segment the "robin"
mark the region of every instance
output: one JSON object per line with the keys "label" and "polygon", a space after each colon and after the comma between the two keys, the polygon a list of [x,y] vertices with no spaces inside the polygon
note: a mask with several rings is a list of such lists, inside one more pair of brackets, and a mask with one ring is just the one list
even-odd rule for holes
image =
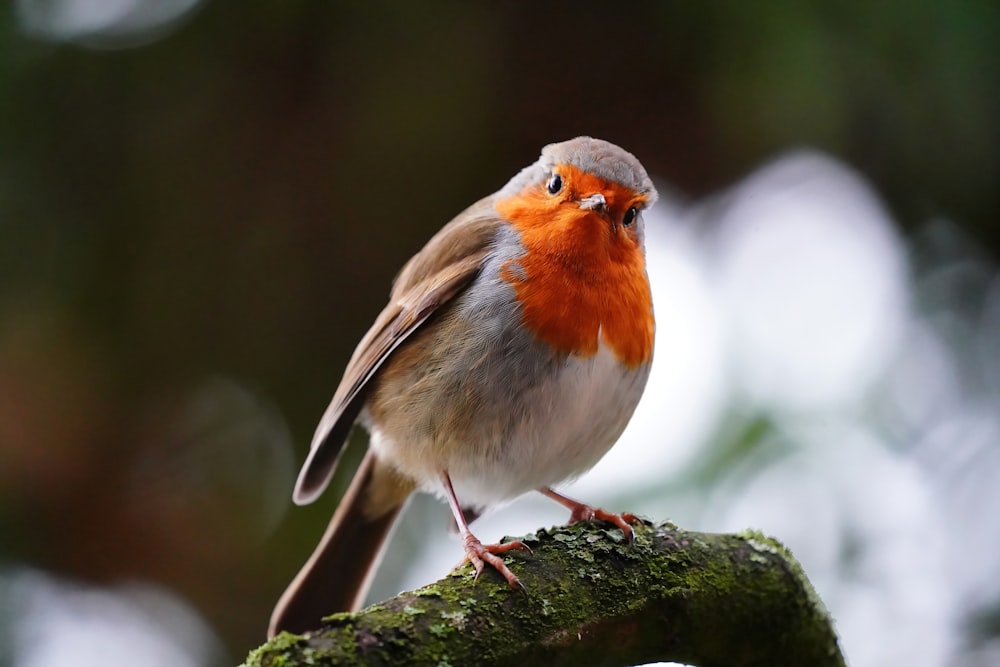
{"label": "robin", "polygon": [[521,584],[498,554],[526,547],[520,541],[483,545],[467,524],[491,506],[535,489],[571,509],[571,520],[602,520],[614,523],[631,539],[634,516],[613,514],[567,498],[550,487],[588,470],[608,451],[626,427],[646,384],[653,352],[654,318],[645,262],[642,211],[654,203],[657,192],[638,159],[618,146],[595,138],[581,137],[544,147],[538,160],[513,177],[502,189],[472,205],[445,226],[403,268],[394,282],[389,302],[358,345],[314,437],[293,494],[296,504],[310,504],[327,486],[353,424],[358,420],[370,433],[370,446],[317,548],[280,599],[270,620],[269,637],[283,630],[300,632],[317,627],[322,615],[360,607],[385,540],[407,497],[419,490],[447,500],[477,578],[487,562],[515,588]]}

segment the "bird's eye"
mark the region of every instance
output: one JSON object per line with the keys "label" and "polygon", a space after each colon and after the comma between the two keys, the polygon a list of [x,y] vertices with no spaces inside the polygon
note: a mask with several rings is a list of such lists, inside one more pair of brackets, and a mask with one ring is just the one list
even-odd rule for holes
{"label": "bird's eye", "polygon": [[552,175],[547,184],[547,189],[550,194],[555,195],[561,190],[563,185],[561,176],[556,173]]}
{"label": "bird's eye", "polygon": [[638,209],[635,207],[630,207],[625,213],[621,224],[625,227],[629,226],[634,222],[638,215]]}

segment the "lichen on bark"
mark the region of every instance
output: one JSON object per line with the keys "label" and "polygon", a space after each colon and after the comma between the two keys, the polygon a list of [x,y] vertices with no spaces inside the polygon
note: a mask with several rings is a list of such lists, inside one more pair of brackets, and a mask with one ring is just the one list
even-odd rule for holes
{"label": "lichen on bark", "polygon": [[334,614],[313,632],[300,636],[283,633],[250,654],[246,667],[291,667],[301,665],[368,665],[489,666],[628,665],[665,661],[706,666],[804,665],[841,667],[845,664],[828,613],[797,562],[782,544],[753,530],[737,534],[713,534],[679,530],[670,523],[637,526],[635,542],[627,543],[620,530],[600,524],[577,523],[521,537],[533,553],[509,552],[505,557],[526,588],[516,592],[489,569],[476,582],[468,564],[437,582],[353,613]]}

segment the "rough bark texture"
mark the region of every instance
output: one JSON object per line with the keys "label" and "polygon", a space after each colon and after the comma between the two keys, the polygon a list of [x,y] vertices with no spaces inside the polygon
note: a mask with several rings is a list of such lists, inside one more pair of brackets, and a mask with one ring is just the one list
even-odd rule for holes
{"label": "rough bark texture", "polygon": [[781,544],[754,531],[735,535],[683,531],[670,524],[637,526],[635,544],[625,543],[620,530],[580,523],[523,537],[534,553],[511,552],[506,559],[527,590],[514,592],[488,567],[477,583],[468,564],[436,583],[351,614],[336,614],[315,632],[300,636],[283,633],[250,654],[245,666],[352,665],[504,666],[625,665],[670,661],[707,667],[806,665],[817,667],[845,665],[829,616],[795,559]]}

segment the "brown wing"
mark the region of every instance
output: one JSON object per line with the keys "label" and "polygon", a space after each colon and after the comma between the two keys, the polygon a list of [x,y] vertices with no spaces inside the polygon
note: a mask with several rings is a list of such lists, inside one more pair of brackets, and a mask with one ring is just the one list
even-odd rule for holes
{"label": "brown wing", "polygon": [[388,304],[356,348],[338,388],[315,433],[308,457],[300,473],[293,496],[297,504],[311,503],[326,487],[338,460],[347,436],[363,405],[370,380],[395,350],[435,312],[462,291],[476,277],[501,222],[493,206],[493,197],[488,197],[471,206],[440,230],[402,269],[395,281]]}

